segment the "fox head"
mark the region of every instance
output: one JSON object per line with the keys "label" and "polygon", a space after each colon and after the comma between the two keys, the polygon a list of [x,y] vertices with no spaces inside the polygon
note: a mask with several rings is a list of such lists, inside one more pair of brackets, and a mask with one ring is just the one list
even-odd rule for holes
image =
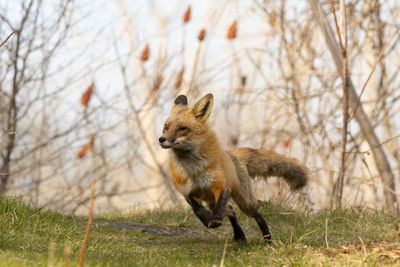
{"label": "fox head", "polygon": [[186,96],[182,95],[178,96],[175,100],[169,117],[164,124],[163,133],[159,140],[160,146],[165,149],[171,148],[181,150],[191,150],[193,147],[202,143],[203,135],[208,129],[206,121],[210,115],[213,105],[213,94],[207,94],[198,101],[193,107],[189,108]]}

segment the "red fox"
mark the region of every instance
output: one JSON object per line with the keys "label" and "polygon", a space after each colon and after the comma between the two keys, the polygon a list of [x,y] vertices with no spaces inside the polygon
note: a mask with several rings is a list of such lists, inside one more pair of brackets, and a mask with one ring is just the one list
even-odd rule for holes
{"label": "red fox", "polygon": [[[192,208],[195,214],[206,227],[213,228],[220,226],[225,216],[231,221],[235,241],[246,241],[245,235],[239,223],[232,207],[227,203],[231,197],[246,215],[255,219],[267,244],[271,242],[272,238],[266,222],[262,215],[258,212],[259,204],[251,189],[251,178],[258,176],[264,177],[277,176],[283,177],[292,189],[296,190],[306,186],[309,174],[308,169],[296,160],[267,150],[247,148],[240,148],[224,151],[221,146],[215,133],[208,125],[206,121],[210,115],[214,102],[212,94],[207,94],[198,101],[193,107],[189,108],[186,96],[180,95],[175,100],[169,117],[166,121],[163,130],[163,134],[159,139],[160,146],[165,149],[170,149],[169,162],[169,170],[172,182],[175,187],[185,198]],[[206,203],[210,210],[203,207],[202,202]]]}

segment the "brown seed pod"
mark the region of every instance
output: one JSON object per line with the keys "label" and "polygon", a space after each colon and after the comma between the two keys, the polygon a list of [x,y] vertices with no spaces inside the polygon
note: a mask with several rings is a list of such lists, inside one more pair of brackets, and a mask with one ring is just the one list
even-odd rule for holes
{"label": "brown seed pod", "polygon": [[198,37],[198,39],[200,42],[204,40],[206,34],[206,30],[204,28],[200,30]]}
{"label": "brown seed pod", "polygon": [[90,143],[82,146],[77,154],[77,158],[80,159],[84,157],[87,153],[88,151],[92,149],[92,144]]}
{"label": "brown seed pod", "polygon": [[81,98],[81,101],[80,101],[83,106],[87,107],[87,106],[92,94],[94,86],[94,82],[92,82],[86,89]]}
{"label": "brown seed pod", "polygon": [[231,40],[236,38],[237,28],[237,22],[235,19],[231,25],[228,30],[227,35],[227,39]]}
{"label": "brown seed pod", "polygon": [[147,43],[146,45],[142,51],[140,59],[142,60],[140,61],[147,61],[149,58],[149,46]]}
{"label": "brown seed pod", "polygon": [[189,22],[191,14],[191,6],[189,5],[186,10],[183,17],[183,21],[185,24]]}
{"label": "brown seed pod", "polygon": [[284,140],[283,145],[285,148],[288,148],[292,142],[293,138],[293,136],[289,136]]}

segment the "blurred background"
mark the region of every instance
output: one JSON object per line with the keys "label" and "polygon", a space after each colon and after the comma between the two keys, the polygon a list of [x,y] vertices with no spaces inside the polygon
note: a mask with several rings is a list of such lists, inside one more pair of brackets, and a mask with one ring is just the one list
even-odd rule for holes
{"label": "blurred background", "polygon": [[[348,76],[358,102],[350,94],[347,129],[344,125],[342,72],[329,45],[327,25],[331,27],[337,47],[339,42],[333,10],[339,20],[343,21],[339,1],[321,0],[246,0],[217,1],[139,0],[90,1],[86,0],[14,0],[0,2],[0,168],[0,195],[21,196],[34,205],[74,214],[86,213],[90,196],[90,181],[97,182],[95,212],[100,213],[141,209],[164,209],[184,204],[183,198],[172,188],[167,169],[168,152],[159,148],[158,139],[175,97],[179,94],[187,94],[190,106],[202,95],[211,92],[215,97],[215,104],[210,121],[225,148],[243,146],[268,149],[296,158],[308,166],[311,172],[311,183],[303,192],[293,193],[278,179],[254,180],[254,189],[259,199],[284,200],[296,206],[314,210],[334,207],[339,203],[344,206],[360,206],[376,209],[396,210],[400,173],[400,33],[400,2],[393,0],[345,0]],[[348,139],[343,153],[343,135]]]}

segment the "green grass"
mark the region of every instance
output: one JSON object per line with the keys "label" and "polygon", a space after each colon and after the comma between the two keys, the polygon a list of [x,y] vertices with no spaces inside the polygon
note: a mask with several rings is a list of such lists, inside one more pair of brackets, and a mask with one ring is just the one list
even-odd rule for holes
{"label": "green grass", "polygon": [[[356,265],[377,266],[399,264],[400,253],[398,223],[396,218],[377,212],[366,209],[356,209],[325,211],[315,213],[295,211],[280,204],[266,203],[261,210],[270,226],[275,242],[273,246],[265,247],[255,221],[240,214],[239,219],[248,239],[246,244],[231,242],[232,232],[228,220],[219,229],[205,229],[190,210],[186,209],[166,211],[148,211],[127,215],[115,214],[96,218],[96,220],[112,222],[137,222],[171,227],[189,232],[186,237],[173,237],[157,236],[132,230],[114,228],[107,226],[93,226],[85,256],[85,265],[96,266],[205,266],[220,265],[225,243],[228,239],[224,261],[226,266],[327,266]],[[76,266],[78,261],[85,228],[85,218],[66,216],[53,212],[29,207],[19,200],[8,198],[0,198],[0,266],[42,266],[53,265],[64,266],[68,263],[72,266]],[[72,253],[65,253],[66,247]]]}

